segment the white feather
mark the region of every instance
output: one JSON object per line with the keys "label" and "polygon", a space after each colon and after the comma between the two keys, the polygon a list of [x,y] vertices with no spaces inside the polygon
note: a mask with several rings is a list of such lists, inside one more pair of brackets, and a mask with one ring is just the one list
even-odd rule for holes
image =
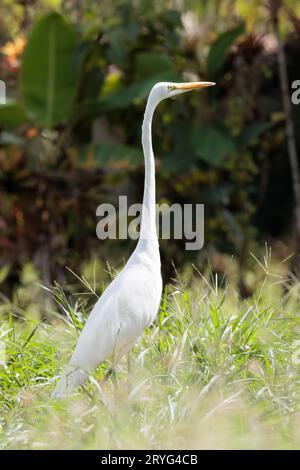
{"label": "white feather", "polygon": [[214,84],[210,82],[197,82],[189,84],[161,83],[156,84],[150,92],[147,102],[142,129],[142,141],[145,163],[145,178],[143,202],[143,208],[140,238],[136,248],[124,268],[108,287],[95,305],[80,335],[76,348],[68,365],[54,391],[52,397],[56,398],[64,396],[71,392],[76,387],[85,382],[89,374],[93,373],[99,364],[112,355],[117,358],[124,354],[151,323],[156,316],[160,301],[162,289],[162,282],[160,270],[160,258],[156,227],[155,180],[155,162],[152,148],[151,127],[154,110],[160,101],[171,96],[196,88],[203,88]]}

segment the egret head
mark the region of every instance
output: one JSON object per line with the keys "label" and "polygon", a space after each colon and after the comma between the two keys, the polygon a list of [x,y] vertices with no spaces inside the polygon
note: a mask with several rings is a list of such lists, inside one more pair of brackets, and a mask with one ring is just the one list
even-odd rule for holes
{"label": "egret head", "polygon": [[189,91],[202,89],[208,87],[216,85],[214,82],[203,81],[201,82],[188,82],[182,83],[164,82],[160,82],[154,85],[150,93],[149,99],[151,97],[157,104],[161,101],[170,97]]}

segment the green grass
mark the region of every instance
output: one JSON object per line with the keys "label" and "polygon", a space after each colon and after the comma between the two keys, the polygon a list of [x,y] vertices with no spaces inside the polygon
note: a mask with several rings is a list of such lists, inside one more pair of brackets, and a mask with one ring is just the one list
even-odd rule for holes
{"label": "green grass", "polygon": [[300,285],[296,279],[286,282],[285,263],[271,263],[268,252],[247,275],[247,279],[254,289],[253,296],[245,300],[240,300],[236,286],[236,267],[233,261],[223,258],[228,277],[219,281],[208,272],[202,276],[196,271],[186,284],[177,277],[173,285],[166,288],[156,322],[137,343],[132,353],[132,369],[128,375],[126,358],[119,364],[117,387],[112,379],[102,388],[97,384],[109,367],[109,362],[102,365],[86,387],[64,401],[51,402],[50,395],[59,374],[70,355],[91,305],[95,300],[95,289],[84,279],[81,294],[71,294],[57,285],[51,294],[65,317],[58,315],[54,306],[48,307],[47,321],[37,321],[31,313],[34,304],[23,305],[23,311],[14,301],[2,300],[0,331],[0,447],[6,449],[13,449],[160,448],[242,448],[300,448],[300,314],[299,309]]}

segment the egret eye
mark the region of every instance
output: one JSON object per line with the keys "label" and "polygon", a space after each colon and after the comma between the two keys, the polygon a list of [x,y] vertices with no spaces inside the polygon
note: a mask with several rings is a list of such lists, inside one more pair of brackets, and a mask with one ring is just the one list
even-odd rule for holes
{"label": "egret eye", "polygon": [[167,86],[168,91],[172,91],[176,88],[174,86],[170,85]]}

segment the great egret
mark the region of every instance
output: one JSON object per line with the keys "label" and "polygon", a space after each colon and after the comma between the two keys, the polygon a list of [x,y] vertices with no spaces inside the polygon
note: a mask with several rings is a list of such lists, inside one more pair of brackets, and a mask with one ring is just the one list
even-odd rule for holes
{"label": "great egret", "polygon": [[155,318],[159,306],[162,290],[162,282],[160,268],[160,257],[156,226],[155,183],[155,164],[152,146],[151,125],[154,111],[159,102],[165,99],[190,90],[200,89],[214,85],[214,82],[201,82],[179,83],[159,82],[153,86],[147,101],[142,128],[142,142],[145,164],[145,174],[142,218],[140,236],[137,246],[123,269],[107,288],[95,305],[80,335],[76,348],[66,369],[52,394],[53,398],[65,396],[75,388],[85,382],[89,374],[93,372],[101,362],[113,355],[114,361],[130,349],[132,345]]}

